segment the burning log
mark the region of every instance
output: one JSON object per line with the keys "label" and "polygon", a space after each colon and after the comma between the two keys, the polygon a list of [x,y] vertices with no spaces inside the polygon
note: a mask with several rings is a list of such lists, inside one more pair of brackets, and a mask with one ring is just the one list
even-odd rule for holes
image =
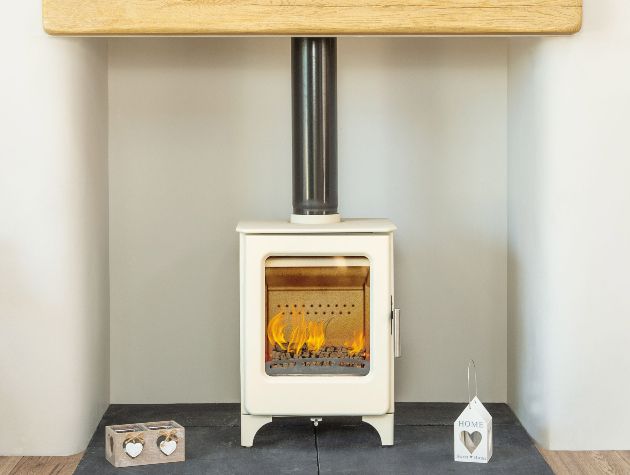
{"label": "burning log", "polygon": [[303,371],[309,371],[313,373],[324,371],[331,371],[335,373],[358,372],[365,375],[369,368],[364,333],[357,330],[350,340],[346,341],[341,345],[333,345],[326,342],[326,329],[331,320],[325,321],[307,321],[304,314],[292,308],[290,318],[290,326],[285,322],[285,313],[279,312],[270,319],[267,328],[267,336],[269,343],[269,355],[268,368],[276,371],[276,374],[298,374]]}
{"label": "burning log", "polygon": [[361,361],[367,360],[367,354],[364,347],[356,353],[351,349],[341,346],[329,346],[324,349],[327,351],[309,351],[305,343],[300,351],[295,351],[281,350],[277,345],[273,348],[270,355],[272,364],[288,361],[292,363],[292,366],[301,361],[304,366],[331,366],[335,365],[349,367],[363,367]]}

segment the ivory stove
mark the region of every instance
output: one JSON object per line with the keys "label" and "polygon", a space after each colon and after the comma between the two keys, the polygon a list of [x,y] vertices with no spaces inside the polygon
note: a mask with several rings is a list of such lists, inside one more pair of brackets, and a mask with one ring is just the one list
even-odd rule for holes
{"label": "ivory stove", "polygon": [[256,431],[275,416],[305,416],[314,418],[344,415],[360,416],[379,431],[383,445],[393,445],[394,383],[394,360],[398,339],[398,313],[393,307],[393,233],[396,227],[388,220],[345,220],[335,224],[309,225],[280,222],[241,222],[236,229],[240,234],[241,315],[240,319],[242,446],[252,446]]}
{"label": "ivory stove", "polygon": [[394,357],[399,355],[399,312],[394,306],[393,259],[393,223],[383,219],[340,219],[337,209],[337,150],[336,127],[336,40],[332,38],[294,38],[292,42],[293,88],[293,214],[290,221],[240,222],[236,230],[240,233],[240,301],[241,445],[252,446],[256,432],[276,416],[309,416],[316,425],[328,416],[360,416],[378,431],[383,445],[392,445],[394,437]]}

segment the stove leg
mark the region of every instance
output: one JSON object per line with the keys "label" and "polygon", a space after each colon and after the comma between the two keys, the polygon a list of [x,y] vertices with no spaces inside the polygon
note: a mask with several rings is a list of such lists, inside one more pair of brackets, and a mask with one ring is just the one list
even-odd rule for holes
{"label": "stove leg", "polygon": [[272,416],[261,416],[245,414],[241,414],[241,445],[244,447],[253,447],[254,437],[260,428],[268,423],[272,422]]}
{"label": "stove leg", "polygon": [[378,433],[380,435],[382,446],[392,446],[394,443],[394,414],[383,414],[385,415],[373,416],[363,416],[362,421],[371,425]]}

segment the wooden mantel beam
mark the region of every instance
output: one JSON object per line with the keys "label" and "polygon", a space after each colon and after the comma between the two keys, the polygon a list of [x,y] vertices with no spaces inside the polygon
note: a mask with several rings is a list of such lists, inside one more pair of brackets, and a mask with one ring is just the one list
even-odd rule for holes
{"label": "wooden mantel beam", "polygon": [[580,30],[582,18],[582,0],[43,0],[43,18],[45,31],[55,35],[242,35],[332,36],[349,35],[478,35],[571,34]]}

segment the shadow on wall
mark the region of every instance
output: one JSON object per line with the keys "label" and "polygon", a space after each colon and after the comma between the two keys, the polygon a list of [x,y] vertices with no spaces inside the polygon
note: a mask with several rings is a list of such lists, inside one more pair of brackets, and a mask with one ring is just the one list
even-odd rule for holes
{"label": "shadow on wall", "polygon": [[546,81],[539,75],[531,74],[532,67],[531,61],[542,42],[537,38],[510,39],[509,63],[508,162],[508,333],[508,403],[533,438],[547,448],[549,443],[548,403],[546,395],[549,361],[545,323],[550,317],[546,308],[549,290],[548,273],[549,257],[544,236],[545,224],[550,218],[548,207],[545,203],[548,196],[542,147],[548,129],[543,90]]}

